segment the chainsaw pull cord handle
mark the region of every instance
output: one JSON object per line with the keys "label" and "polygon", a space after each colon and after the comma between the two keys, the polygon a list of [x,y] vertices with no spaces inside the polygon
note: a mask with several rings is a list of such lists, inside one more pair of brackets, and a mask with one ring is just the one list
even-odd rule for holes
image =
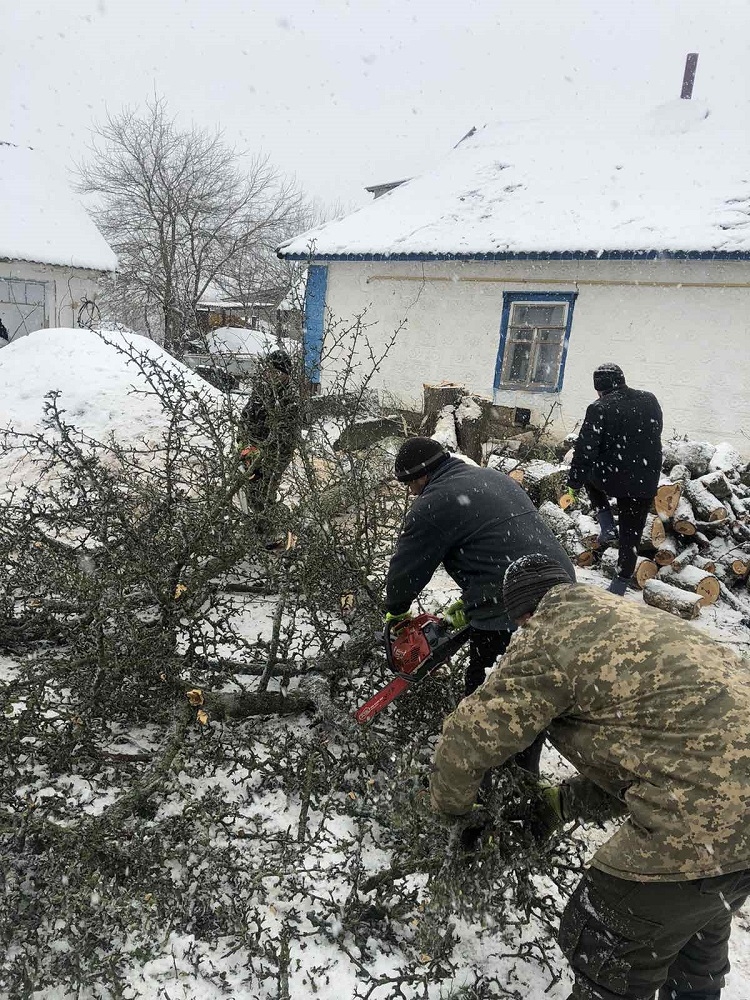
{"label": "chainsaw pull cord handle", "polygon": [[387,620],[384,624],[383,637],[387,666],[394,673],[399,673],[396,667],[393,656],[391,630],[393,623]]}

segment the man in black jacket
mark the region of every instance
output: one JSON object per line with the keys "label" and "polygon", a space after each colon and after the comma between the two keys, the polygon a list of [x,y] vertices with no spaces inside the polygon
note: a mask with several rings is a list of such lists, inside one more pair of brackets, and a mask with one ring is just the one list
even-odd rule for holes
{"label": "man in black jacket", "polygon": [[[386,608],[391,619],[407,615],[411,605],[441,563],[462,591],[463,611],[471,627],[469,666],[464,680],[467,695],[483,683],[486,671],[506,649],[514,626],[507,615],[501,597],[506,567],[523,555],[541,552],[562,565],[572,581],[576,581],[574,568],[559,542],[541,518],[524,490],[503,472],[474,466],[450,455],[437,441],[425,438],[411,438],[402,445],[395,460],[395,478],[407,484],[414,498],[389,566],[386,585]],[[540,743],[524,764],[530,770],[537,770]]]}
{"label": "man in black jacket", "polygon": [[604,547],[617,539],[617,530],[608,497],[616,498],[619,517],[619,547],[618,574],[608,589],[616,594],[624,594],[635,569],[638,545],[650,506],[657,489],[662,461],[661,436],[663,421],[660,405],[653,393],[627,387],[624,374],[617,364],[608,363],[597,367],[592,379],[599,398],[588,407],[575,448],[568,481],[571,491],[586,487],[601,528],[600,542]]}

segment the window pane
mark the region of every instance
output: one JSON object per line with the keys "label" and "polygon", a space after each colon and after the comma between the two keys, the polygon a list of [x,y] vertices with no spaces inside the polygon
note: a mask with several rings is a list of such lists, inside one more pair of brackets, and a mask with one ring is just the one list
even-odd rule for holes
{"label": "window pane", "polygon": [[533,328],[511,327],[509,331],[509,339],[512,341],[526,341],[530,342],[533,338],[534,334]]}
{"label": "window pane", "polygon": [[43,305],[45,300],[45,286],[40,283],[36,283],[26,282],[26,304]]}
{"label": "window pane", "polygon": [[538,338],[541,343],[559,344],[562,340],[564,333],[564,328],[544,328],[538,330],[537,333]]}
{"label": "window pane", "polygon": [[534,384],[553,386],[557,384],[559,371],[560,345],[552,343],[539,343],[537,350],[535,368],[532,380]]}
{"label": "window pane", "polygon": [[9,280],[7,283],[9,292],[8,301],[13,303],[24,304],[25,302],[25,283],[17,280]]}
{"label": "window pane", "polygon": [[565,326],[565,304],[537,304],[513,303],[512,325],[537,326]]}
{"label": "window pane", "polygon": [[528,379],[529,365],[531,350],[531,343],[515,343],[509,345],[510,352],[510,358],[506,370],[506,381],[526,383]]}

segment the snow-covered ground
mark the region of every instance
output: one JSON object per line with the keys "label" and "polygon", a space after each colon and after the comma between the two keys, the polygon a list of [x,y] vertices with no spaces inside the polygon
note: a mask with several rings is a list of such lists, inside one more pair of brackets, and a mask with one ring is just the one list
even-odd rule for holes
{"label": "snow-covered ground", "polygon": [[[5,349],[0,357],[0,424],[13,424],[17,431],[38,432],[41,426],[44,395],[51,390],[60,390],[60,405],[75,424],[88,435],[102,439],[113,433],[124,443],[138,445],[159,439],[164,430],[164,411],[136,365],[106,340],[85,330],[41,331]],[[136,949],[124,983],[116,993],[108,982],[97,982],[74,994],[61,985],[38,989],[28,995],[34,1000],[157,1000],[279,1000],[284,995],[276,979],[262,980],[251,974],[252,954],[227,940],[177,933],[166,916],[159,925],[158,957],[138,958]],[[210,818],[216,796],[238,807],[231,831],[218,824],[211,829],[212,850],[230,849],[249,872],[256,870],[258,842],[247,833],[260,823],[267,837],[298,828],[301,807],[300,796],[264,786],[260,776],[217,752],[217,761],[210,774],[184,766],[154,816],[154,825],[196,811]],[[331,917],[323,928],[315,922],[315,909],[303,909],[289,943],[288,1000],[347,1000],[370,982],[372,1000],[391,997],[389,981],[406,959],[398,945],[370,937],[366,957]],[[465,974],[430,986],[424,1000],[471,999],[472,992],[460,992],[475,971],[494,975],[528,1000],[565,1000],[571,986],[565,962],[553,943],[543,957],[533,952],[518,958],[520,943],[534,939],[535,925],[493,935],[493,929],[456,920],[454,959]],[[319,802],[311,808],[306,822],[314,834],[289,870],[268,872],[255,887],[270,940],[278,939],[287,919],[300,909],[294,886],[301,875],[319,896],[344,906],[346,885],[341,872],[356,860],[351,852],[358,836],[352,816],[325,814]],[[51,775],[41,766],[30,778],[25,792],[30,801],[56,801],[96,817],[116,799],[120,788],[67,773]],[[232,596],[234,625],[250,649],[270,639],[276,607],[275,597]],[[741,914],[735,922],[732,949],[734,969],[722,1000],[746,1000],[750,995],[750,917]],[[750,649],[750,633],[740,622],[741,615],[719,604],[703,610],[694,626],[741,650]],[[154,728],[113,728],[109,752],[154,753],[161,735]],[[132,336],[126,340],[220,404],[222,396],[149,342]],[[268,742],[304,742],[310,738],[309,724],[295,719],[268,722],[262,736]],[[438,572],[422,597],[425,610],[439,611],[458,597],[456,587],[443,571]],[[169,875],[187,900],[202,892],[202,872],[177,858],[170,862]],[[359,860],[368,874],[387,866],[392,858],[376,844],[364,841]],[[295,621],[300,653],[317,651],[303,610]],[[544,771],[555,778],[565,773],[566,764],[550,750],[543,759]],[[0,656],[0,682],[7,682],[18,667],[12,657]],[[580,580],[606,588],[607,580],[597,570],[581,570]],[[210,903],[218,909],[233,903],[229,884]],[[605,833],[587,831],[585,844],[591,853]],[[69,928],[59,927],[59,950],[70,947]],[[416,894],[423,887],[423,875],[409,876]],[[226,687],[253,681],[239,672]],[[542,957],[561,977],[553,984]],[[546,884],[545,889],[564,905],[555,886]],[[265,751],[260,740],[254,752],[260,761]],[[626,600],[641,601],[640,594],[628,593]],[[502,888],[498,886],[498,908],[503,906]],[[11,704],[5,711],[11,716],[19,707]],[[227,726],[226,744],[235,738]],[[97,891],[92,891],[92,908],[97,905]]]}
{"label": "snow-covered ground", "polygon": [[[213,946],[195,936],[166,932],[160,958],[133,962],[128,978],[126,1000],[248,1000],[276,998],[275,982],[259,993],[248,982],[248,957],[243,949],[234,951],[221,941]],[[465,969],[495,974],[529,1000],[566,1000],[571,984],[565,961],[553,944],[545,958],[561,975],[560,981],[551,986],[549,973],[533,955],[526,959],[515,957],[518,944],[458,920],[455,959]],[[350,998],[363,981],[355,961],[343,954],[336,939],[340,931],[333,925],[322,935],[309,920],[303,920],[290,944],[291,967],[295,970],[289,981],[289,1000],[306,1000],[313,995],[323,1000]],[[297,828],[300,802],[278,791],[258,793],[250,776],[220,768],[209,776],[180,775],[180,792],[169,796],[160,806],[157,818],[182,812],[187,797],[195,806],[218,790],[224,799],[244,804],[239,814],[261,819],[269,833]],[[337,895],[341,889],[335,868],[341,862],[340,845],[355,836],[350,821],[340,818],[327,821],[325,837],[313,840],[307,862],[320,881],[320,893]],[[733,970],[722,1000],[746,1000],[750,993],[750,915],[740,914],[736,920],[732,941]],[[74,797],[85,811],[97,814],[115,798],[116,789],[103,789],[96,795],[88,784],[72,778],[62,778],[34,789],[36,796],[62,795]],[[270,599],[236,596],[237,620],[241,631],[249,643],[268,636],[274,607]],[[265,887],[265,916],[269,930],[278,932],[295,902],[288,895],[287,878],[269,878]],[[715,611],[696,624],[721,640],[740,646],[748,645],[730,612]],[[373,938],[366,966],[369,976],[387,981],[399,965],[399,951],[382,947]],[[424,607],[437,610],[457,597],[456,587],[441,569],[424,594]],[[112,748],[144,751],[154,749],[154,734],[144,730],[131,732]],[[469,980],[435,983],[428,1000],[449,1000]],[[542,767],[550,777],[560,778],[570,769],[554,752],[546,749]],[[60,986],[34,991],[32,1000],[72,1000],[73,995]],[[388,856],[373,848],[361,859],[371,872],[388,864]],[[597,571],[582,571],[581,579],[598,587],[608,583]],[[278,723],[279,734],[290,728],[304,738],[307,730],[301,722]],[[587,847],[592,852],[607,833],[587,830]],[[176,862],[174,876],[189,885],[191,878]],[[312,810],[309,819],[310,827],[324,823],[322,813]],[[0,677],[12,669],[13,661],[7,657],[0,660]],[[389,996],[386,985],[372,992],[373,1000]],[[106,995],[95,991],[79,994],[78,1000]],[[358,949],[348,942],[348,952],[357,959]],[[640,601],[640,595],[630,594],[627,599]],[[412,879],[419,886],[419,875]]]}

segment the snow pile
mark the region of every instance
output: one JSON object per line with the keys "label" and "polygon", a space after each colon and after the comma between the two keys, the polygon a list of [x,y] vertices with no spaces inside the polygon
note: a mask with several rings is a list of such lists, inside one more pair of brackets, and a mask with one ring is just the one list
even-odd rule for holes
{"label": "snow pile", "polygon": [[115,271],[118,265],[117,258],[83,207],[61,177],[57,175],[38,152],[30,148],[0,142],[0,259],[23,260],[104,271]]}
{"label": "snow pile", "polygon": [[[44,430],[45,397],[52,392],[59,392],[58,405],[66,421],[88,437],[101,442],[114,438],[123,446],[138,447],[156,444],[168,428],[170,417],[148,379],[149,369],[156,366],[177,384],[183,383],[190,393],[199,393],[201,400],[219,408],[224,400],[220,393],[146,337],[107,331],[59,328],[37,331],[12,343],[0,353],[0,429],[10,428],[18,434],[41,434]],[[30,457],[19,462],[17,453],[10,452],[0,456],[0,482],[23,481],[30,471]],[[144,357],[146,366],[140,365],[127,354],[128,350]]]}
{"label": "snow pile", "polygon": [[750,252],[750,134],[743,126],[743,113],[709,109],[701,102],[676,100],[644,116],[637,112],[595,119],[574,117],[491,124],[464,138],[437,166],[343,219],[308,232],[281,246],[282,256],[296,258],[347,255],[482,255],[573,251],[598,255],[609,251],[642,252]]}

